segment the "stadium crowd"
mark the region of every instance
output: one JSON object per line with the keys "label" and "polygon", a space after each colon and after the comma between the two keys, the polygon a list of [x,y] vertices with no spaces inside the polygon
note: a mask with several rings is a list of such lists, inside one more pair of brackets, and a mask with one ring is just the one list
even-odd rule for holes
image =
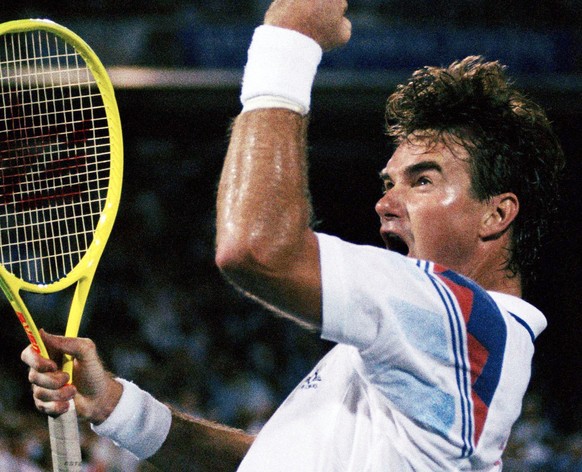
{"label": "stadium crowd", "polygon": [[[183,148],[187,136],[150,137],[126,135],[126,173],[120,214],[96,277],[80,334],[94,338],[108,367],[119,376],[132,380],[158,398],[192,413],[256,433],[280,402],[331,345],[320,341],[315,334],[307,334],[288,321],[269,317],[260,308],[234,291],[221,277],[214,265],[214,205],[215,187],[224,152],[226,125],[223,134],[212,142]],[[46,15],[80,25],[87,19],[98,23],[116,13],[114,20],[141,22],[149,14],[147,40],[135,41],[127,47],[141,47],[134,57],[127,48],[125,55],[140,65],[178,66],[185,56],[171,53],[166,46],[178,38],[177,18],[216,25],[228,18],[241,18],[250,25],[255,23],[269,2],[265,0],[244,1],[210,0],[195,3],[183,1],[123,2],[123,7],[113,0],[74,2],[63,12],[60,2],[11,2],[4,8],[7,19]],[[524,0],[509,2],[507,8],[498,8],[498,3],[484,0],[460,1],[416,1],[412,10],[406,0],[352,0],[349,8],[360,24],[381,25],[393,19],[403,24],[432,25],[437,17],[449,27],[531,28],[539,32],[571,31],[582,8],[578,0],[528,2]],[[33,408],[24,366],[15,361],[26,342],[8,303],[0,305],[5,322],[0,338],[0,472],[50,471],[50,451],[46,419]],[[522,416],[514,428],[504,458],[504,472],[582,472],[582,431],[565,431],[548,412],[544,400],[543,385],[533,383],[525,402]],[[99,439],[86,424],[80,425],[86,472],[139,472],[149,468],[107,440]],[[64,299],[57,297],[34,303],[30,311],[66,311]],[[576,72],[582,69],[580,49],[568,52],[568,63],[556,62]],[[62,332],[62,324],[47,315],[41,318],[40,326],[55,333]],[[117,42],[108,40],[111,59],[122,57]],[[197,55],[188,66],[196,66]]]}

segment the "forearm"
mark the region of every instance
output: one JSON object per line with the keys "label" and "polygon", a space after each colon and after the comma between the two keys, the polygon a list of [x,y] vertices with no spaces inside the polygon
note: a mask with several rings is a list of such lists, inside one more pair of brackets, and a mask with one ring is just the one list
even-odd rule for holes
{"label": "forearm", "polygon": [[120,446],[131,452],[140,459],[145,459],[153,465],[164,470],[228,471],[235,470],[252,443],[253,437],[235,429],[188,416],[160,402],[151,395],[131,382],[121,379],[116,379],[123,387],[123,393],[110,415],[101,423],[92,425],[93,430],[98,434],[110,439]]}
{"label": "forearm", "polygon": [[229,279],[242,289],[280,312],[315,326],[319,326],[320,310],[319,270],[317,241],[310,227],[312,212],[308,189],[306,142],[307,118],[286,109],[261,109],[241,114],[235,121],[220,183],[217,202],[217,263]]}
{"label": "forearm", "polygon": [[262,259],[268,260],[288,256],[284,253],[301,243],[311,219],[311,208],[307,190],[306,138],[307,118],[288,110],[280,109],[260,109],[239,115],[233,126],[229,147],[223,168],[217,200],[217,246],[234,248],[243,246],[254,254],[262,254],[267,241],[270,252],[262,255]]}
{"label": "forearm", "polygon": [[172,408],[172,423],[169,434],[159,451],[147,460],[151,464],[162,470],[172,470],[206,472],[235,471],[247,452],[255,438],[242,431],[185,415]]}
{"label": "forearm", "polygon": [[312,212],[308,189],[306,140],[312,85],[323,51],[345,43],[350,38],[351,24],[344,16],[347,5],[346,0],[284,0],[272,3],[265,17],[265,24],[256,29],[249,50],[241,94],[243,113],[235,120],[221,179],[217,201],[217,234],[216,263],[228,279],[245,292],[282,314],[316,328],[321,326],[321,286],[318,241],[310,227]]}

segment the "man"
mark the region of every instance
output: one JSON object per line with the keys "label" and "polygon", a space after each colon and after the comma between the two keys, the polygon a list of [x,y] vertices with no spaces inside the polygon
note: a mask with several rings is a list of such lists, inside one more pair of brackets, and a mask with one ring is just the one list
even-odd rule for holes
{"label": "man", "polygon": [[74,397],[78,414],[92,422],[95,430],[155,465],[172,470],[306,471],[401,471],[500,470],[502,453],[528,384],[535,338],[547,324],[541,312],[519,298],[555,196],[555,182],[563,163],[560,148],[542,110],[507,85],[501,66],[470,57],[445,69],[424,68],[388,99],[389,133],[396,138],[397,149],[381,173],[385,193],[376,205],[387,250],[355,245],[312,231],[307,181],[306,135],[311,86],[322,51],[347,43],[351,33],[344,0],[277,0],[272,4],[251,43],[242,91],[243,111],[234,124],[218,193],[216,262],[227,278],[238,288],[280,314],[321,332],[324,338],[338,343],[286,400],[256,438],[236,430],[187,417],[164,406],[132,384],[105,373],[91,341],[43,335],[50,351],[71,353],[76,359],[75,386],[66,385],[67,378],[53,361],[42,359],[28,347],[22,357],[29,366],[36,406],[51,415],[65,412],[68,400]]}

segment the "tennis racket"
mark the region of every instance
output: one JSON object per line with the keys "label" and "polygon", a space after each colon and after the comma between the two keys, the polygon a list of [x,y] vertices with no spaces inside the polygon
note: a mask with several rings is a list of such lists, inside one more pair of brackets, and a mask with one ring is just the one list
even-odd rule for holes
{"label": "tennis racket", "polygon": [[[21,291],[45,294],[61,291],[75,284],[64,336],[77,337],[84,308],[97,265],[112,228],[119,204],[122,181],[123,157],[121,125],[113,88],[105,69],[94,52],[81,38],[66,28],[47,20],[20,20],[0,23],[0,286],[14,309],[34,349],[45,357],[49,357],[34,321],[21,296]],[[54,471],[81,471],[81,456],[76,413],[72,402],[68,412],[56,418],[48,418]],[[62,367],[72,378],[73,362],[66,355]]]}

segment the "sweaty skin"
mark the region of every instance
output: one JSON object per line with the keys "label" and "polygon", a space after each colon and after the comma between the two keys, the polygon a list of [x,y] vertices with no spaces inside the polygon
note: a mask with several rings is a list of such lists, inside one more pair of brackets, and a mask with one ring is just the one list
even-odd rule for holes
{"label": "sweaty skin", "polygon": [[500,194],[489,200],[479,201],[472,194],[467,150],[453,143],[442,143],[432,144],[425,139],[412,137],[400,144],[380,174],[384,184],[384,196],[376,203],[376,211],[380,218],[380,233],[389,249],[395,237],[406,243],[408,256],[437,262],[473,279],[488,290],[498,291],[521,296],[521,287],[519,277],[509,277],[505,268],[507,249],[511,245],[509,227],[519,211],[518,197],[511,193]]}
{"label": "sweaty skin", "polygon": [[320,272],[317,240],[310,228],[311,212],[307,186],[307,167],[305,153],[307,119],[291,111],[280,109],[266,109],[243,114],[236,119],[220,183],[217,202],[217,239],[216,262],[226,276],[239,287],[280,312],[297,318],[315,327],[320,325],[321,301]]}

